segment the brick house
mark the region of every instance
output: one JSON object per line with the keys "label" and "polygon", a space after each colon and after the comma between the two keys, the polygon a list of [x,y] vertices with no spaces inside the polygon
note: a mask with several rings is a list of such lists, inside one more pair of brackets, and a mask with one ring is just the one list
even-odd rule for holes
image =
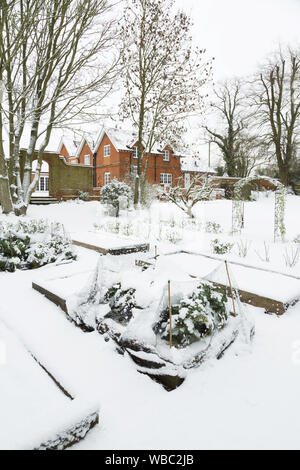
{"label": "brick house", "polygon": [[[130,132],[115,128],[105,128],[99,133],[94,150],[94,187],[99,188],[106,184],[114,178],[122,181],[126,179],[127,175],[135,175],[137,171],[137,162],[138,142],[136,136]],[[190,156],[185,156],[175,151],[168,144],[161,148],[154,148],[150,154],[147,175],[147,180],[152,184],[160,184],[173,186],[177,184],[178,178],[183,177],[186,184],[190,179],[190,175],[196,173],[203,174],[205,173],[214,174],[214,170],[208,169],[203,170],[198,165],[197,169],[186,163],[193,160]],[[144,170],[145,161],[147,157],[144,154],[142,165]]]}

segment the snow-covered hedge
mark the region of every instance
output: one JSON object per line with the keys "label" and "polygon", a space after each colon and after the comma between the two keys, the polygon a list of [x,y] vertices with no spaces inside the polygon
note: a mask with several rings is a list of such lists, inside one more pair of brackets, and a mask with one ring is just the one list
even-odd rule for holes
{"label": "snow-covered hedge", "polygon": [[[227,298],[222,289],[214,286],[208,282],[201,282],[191,294],[182,298],[179,304],[172,305],[172,338],[173,344],[177,347],[185,347],[201,338],[212,334],[215,329],[221,329],[228,322]],[[166,308],[161,314],[158,322],[154,325],[153,329],[156,334],[160,335],[162,339],[169,340],[170,331],[169,308]]]}
{"label": "snow-covered hedge", "polygon": [[65,238],[63,227],[59,224],[50,224],[46,221],[42,219],[38,220],[30,219],[14,222],[0,221],[0,271],[7,271],[12,272],[18,269],[30,269],[42,266],[59,260],[72,259],[76,259],[76,255],[73,250],[71,242]]}
{"label": "snow-covered hedge", "polygon": [[132,192],[130,187],[126,183],[119,181],[115,178],[110,182],[102,187],[100,192],[101,198],[102,203],[110,205],[114,208],[116,213],[116,217],[120,216],[119,215],[120,207],[120,203],[124,200],[126,201],[128,206],[132,196]]}

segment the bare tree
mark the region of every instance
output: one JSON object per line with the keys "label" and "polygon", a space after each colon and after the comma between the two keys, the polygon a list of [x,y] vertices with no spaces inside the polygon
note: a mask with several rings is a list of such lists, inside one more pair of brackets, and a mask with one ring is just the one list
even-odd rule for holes
{"label": "bare tree", "polygon": [[[5,17],[1,51],[3,51],[5,64],[2,79],[5,84],[7,97],[1,108],[1,124],[7,123],[9,131],[9,160],[4,162],[4,168],[0,168],[0,179],[8,177],[11,203],[7,205],[7,200],[0,199],[5,213],[14,210],[17,215],[26,213],[30,198],[39,179],[44,151],[48,145],[53,128],[58,127],[78,116],[85,116],[100,103],[110,90],[116,74],[116,66],[118,59],[110,55],[116,36],[116,30],[113,19],[108,16],[112,4],[107,0],[21,0],[12,4],[10,14]],[[20,159],[20,142],[25,126],[30,124],[30,139],[22,171]],[[37,152],[37,166],[35,175],[32,182],[32,162]],[[29,32],[18,39],[18,29]],[[19,45],[11,54],[11,43]]]}
{"label": "bare tree", "polygon": [[165,188],[161,188],[160,193],[161,196],[173,203],[187,214],[189,217],[194,218],[194,215],[192,211],[193,207],[200,201],[208,200],[213,190],[213,186],[211,178],[195,175],[190,180],[189,184],[185,187],[183,187],[184,183],[184,179],[182,177],[178,178],[178,185],[171,187]]}
{"label": "bare tree", "polygon": [[299,144],[300,106],[300,57],[299,52],[289,49],[285,51],[280,50],[260,71],[254,83],[253,103],[256,114],[256,119],[260,127],[262,137],[265,142],[269,144],[275,154],[280,180],[285,185],[289,185],[291,181],[295,150]]}
{"label": "bare tree", "polygon": [[[214,89],[215,100],[210,104],[215,118],[218,122],[218,128],[214,129],[207,126],[203,126],[207,133],[209,141],[217,144],[221,151],[225,164],[225,171],[228,175],[233,177],[238,176],[243,176],[238,173],[241,171],[242,155],[245,151],[246,136],[245,132],[246,124],[246,119],[244,101],[244,96],[242,89],[241,81],[237,80],[230,82],[225,82]],[[242,146],[244,147],[242,151]]]}
{"label": "bare tree", "polygon": [[154,147],[165,144],[176,145],[181,138],[184,131],[185,118],[192,113],[201,111],[203,106],[203,86],[209,77],[211,69],[211,62],[202,60],[204,50],[192,49],[189,34],[191,23],[190,19],[184,12],[172,13],[174,0],[131,0],[126,10],[122,29],[122,33],[124,46],[122,59],[126,70],[124,82],[126,93],[121,105],[121,111],[124,119],[129,118],[138,132],[138,151],[137,174],[134,198],[134,204],[138,203],[144,190],[149,163],[149,156]]}

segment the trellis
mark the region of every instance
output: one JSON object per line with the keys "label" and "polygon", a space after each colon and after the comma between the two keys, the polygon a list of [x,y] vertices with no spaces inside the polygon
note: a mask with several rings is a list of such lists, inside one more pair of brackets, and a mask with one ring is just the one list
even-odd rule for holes
{"label": "trellis", "polygon": [[284,185],[277,180],[269,177],[260,177],[254,176],[252,177],[244,178],[234,185],[234,197],[232,203],[232,234],[240,234],[243,227],[243,212],[242,189],[248,184],[257,181],[266,181],[276,187],[275,195],[274,216],[274,242],[283,242],[286,231],[285,224],[285,203],[286,189]]}

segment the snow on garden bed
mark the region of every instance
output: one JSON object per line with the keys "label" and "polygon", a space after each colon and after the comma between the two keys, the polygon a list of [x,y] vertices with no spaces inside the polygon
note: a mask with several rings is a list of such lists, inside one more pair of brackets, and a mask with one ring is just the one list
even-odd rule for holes
{"label": "snow on garden bed", "polygon": [[[231,272],[237,288],[262,296],[285,302],[300,298],[300,281],[284,275],[250,268],[229,263]],[[169,255],[160,259],[157,264],[167,265],[170,272],[179,272],[193,275],[199,277],[203,277],[208,276],[207,279],[228,285],[228,279],[224,262],[221,261],[208,259],[200,255],[195,255],[184,253],[177,253],[179,254]],[[218,268],[216,275],[210,277],[209,273]]]}
{"label": "snow on garden bed", "polygon": [[63,393],[49,376],[32,357],[13,333],[0,321],[0,344],[1,348],[0,363],[0,386],[1,394],[0,417],[0,449],[24,449],[31,449],[38,448],[44,443],[56,442],[63,448],[70,436],[65,433],[78,425],[81,430],[83,438],[88,429],[82,424],[86,420],[91,424],[91,415],[95,416],[98,407],[93,403],[78,399],[72,400]]}

